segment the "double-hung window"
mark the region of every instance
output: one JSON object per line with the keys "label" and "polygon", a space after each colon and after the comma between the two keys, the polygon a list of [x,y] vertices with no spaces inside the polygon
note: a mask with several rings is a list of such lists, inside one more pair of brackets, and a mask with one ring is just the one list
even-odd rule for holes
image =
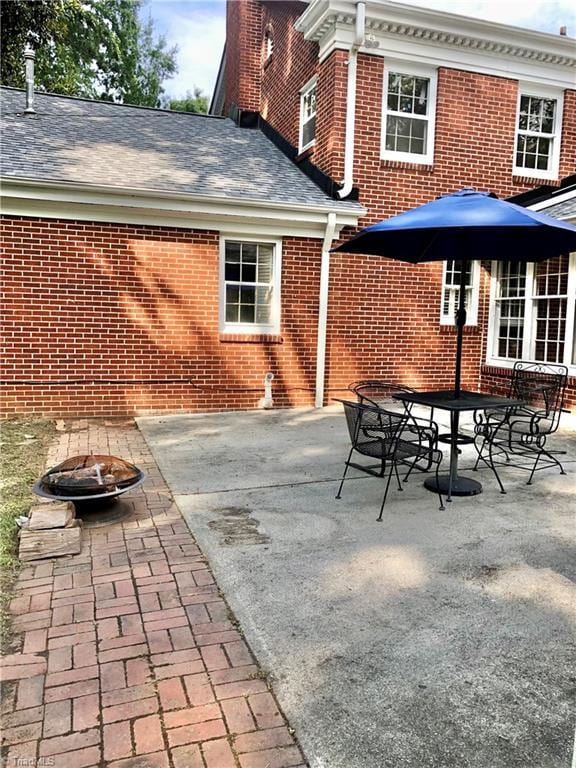
{"label": "double-hung window", "polygon": [[279,332],[280,309],[280,242],[275,241],[223,238],[221,242],[221,330],[225,333],[252,333],[263,334]]}
{"label": "double-hung window", "polygon": [[[441,313],[441,325],[454,325],[455,317],[459,304],[461,272],[463,261],[448,260],[444,265]],[[464,262],[466,270],[465,281],[465,306],[467,314],[466,325],[475,325],[477,321],[480,268],[479,262],[475,261]]]}
{"label": "double-hung window", "polygon": [[532,88],[528,90],[521,89],[518,102],[514,170],[516,174],[538,178],[554,179],[558,177],[561,124],[562,94],[551,95]]}
{"label": "double-hung window", "polygon": [[433,163],[437,74],[435,70],[399,64],[390,64],[385,67],[384,82],[382,143],[381,158],[417,163],[428,164]]}
{"label": "double-hung window", "polygon": [[488,362],[497,365],[503,361],[522,359],[553,363],[561,363],[576,368],[576,254],[561,256],[535,264],[521,264],[508,262],[494,263],[491,311],[491,327]]}
{"label": "double-hung window", "polygon": [[316,125],[316,76],[302,88],[300,95],[300,118],[299,141],[299,151],[301,152],[314,145],[315,141]]}

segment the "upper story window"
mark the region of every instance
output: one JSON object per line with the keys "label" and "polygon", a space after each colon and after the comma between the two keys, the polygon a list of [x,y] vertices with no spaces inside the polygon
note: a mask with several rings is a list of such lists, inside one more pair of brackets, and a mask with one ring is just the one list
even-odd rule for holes
{"label": "upper story window", "polygon": [[[454,325],[456,313],[459,305],[460,283],[462,265],[461,261],[450,260],[444,263],[441,314],[441,325]],[[464,262],[466,271],[465,279],[466,287],[465,306],[467,314],[466,325],[477,325],[480,266],[478,262],[469,262]]]}
{"label": "upper story window", "polygon": [[314,145],[315,139],[316,117],[316,78],[312,78],[302,89],[300,93],[300,120],[299,143],[299,151],[301,152],[309,147]]}
{"label": "upper story window", "polygon": [[272,55],[274,47],[274,41],[272,31],[268,29],[265,35],[264,58],[265,62],[269,60]]}
{"label": "upper story window", "polygon": [[564,364],[576,371],[576,254],[561,256],[538,263],[499,262],[493,265],[493,279],[489,349],[488,361],[497,365],[504,361],[521,359]]}
{"label": "upper story window", "polygon": [[221,331],[231,333],[279,333],[280,303],[280,254],[281,244],[277,241],[261,241],[223,238],[221,244]]}
{"label": "upper story window", "polygon": [[437,79],[436,71],[402,64],[389,64],[385,67],[384,84],[382,142],[382,158],[426,164],[433,163],[436,92]]}
{"label": "upper story window", "polygon": [[550,93],[522,89],[519,95],[516,130],[514,172],[525,176],[554,179],[558,177],[560,134],[561,96],[550,98]]}

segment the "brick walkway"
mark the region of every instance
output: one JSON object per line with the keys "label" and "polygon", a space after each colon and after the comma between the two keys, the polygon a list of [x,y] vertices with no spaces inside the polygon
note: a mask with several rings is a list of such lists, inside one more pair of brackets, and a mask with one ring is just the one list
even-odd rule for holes
{"label": "brick walkway", "polygon": [[111,508],[108,515],[122,520],[86,522],[81,555],[34,563],[22,569],[12,606],[16,632],[21,633],[19,651],[3,659],[3,738],[5,766],[51,765],[55,768],[102,766],[116,768],[280,768],[305,765],[301,753],[214,580],[210,570],[174,502],[139,431],[132,422],[72,422],[53,444],[47,462],[50,467],[70,456],[91,451],[121,456],[148,472],[146,484],[122,498],[123,516]]}

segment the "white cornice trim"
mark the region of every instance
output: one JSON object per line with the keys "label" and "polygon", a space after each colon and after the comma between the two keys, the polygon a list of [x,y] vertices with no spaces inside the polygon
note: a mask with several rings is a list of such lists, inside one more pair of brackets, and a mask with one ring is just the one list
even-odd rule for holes
{"label": "white cornice trim", "polygon": [[[408,57],[442,66],[464,69],[515,79],[526,79],[567,88],[576,88],[576,41],[572,38],[537,32],[453,14],[382,0],[374,0],[366,3],[366,29],[369,42],[378,43],[379,47],[362,48],[363,52],[378,56]],[[296,28],[305,38],[319,43],[319,56],[322,61],[335,49],[349,50],[354,36],[355,4],[352,0],[314,0],[296,23]]]}
{"label": "white cornice trim", "polygon": [[4,179],[2,185],[2,214],[7,215],[37,216],[121,223],[180,227],[194,229],[207,229],[217,231],[233,228],[238,232],[259,231],[263,234],[323,238],[328,214],[335,213],[339,229],[357,224],[359,217],[365,213],[364,209],[351,210],[337,205],[327,207],[248,201],[235,201],[172,193],[159,194],[148,190],[124,189],[70,183],[42,182],[31,179]]}

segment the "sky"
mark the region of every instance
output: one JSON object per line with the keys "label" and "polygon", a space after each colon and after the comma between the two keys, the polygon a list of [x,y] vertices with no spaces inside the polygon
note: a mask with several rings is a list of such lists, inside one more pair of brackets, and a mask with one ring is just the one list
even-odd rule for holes
{"label": "sky", "polygon": [[[177,61],[179,70],[176,76],[165,82],[164,87],[167,94],[174,97],[184,96],[187,91],[199,86],[210,98],[214,87],[225,38],[225,0],[147,0],[143,13],[152,15],[157,31],[165,36],[169,45],[178,45]],[[558,34],[561,26],[568,26],[568,36],[576,37],[576,5],[573,0],[402,0],[409,4],[441,10],[550,33]]]}

